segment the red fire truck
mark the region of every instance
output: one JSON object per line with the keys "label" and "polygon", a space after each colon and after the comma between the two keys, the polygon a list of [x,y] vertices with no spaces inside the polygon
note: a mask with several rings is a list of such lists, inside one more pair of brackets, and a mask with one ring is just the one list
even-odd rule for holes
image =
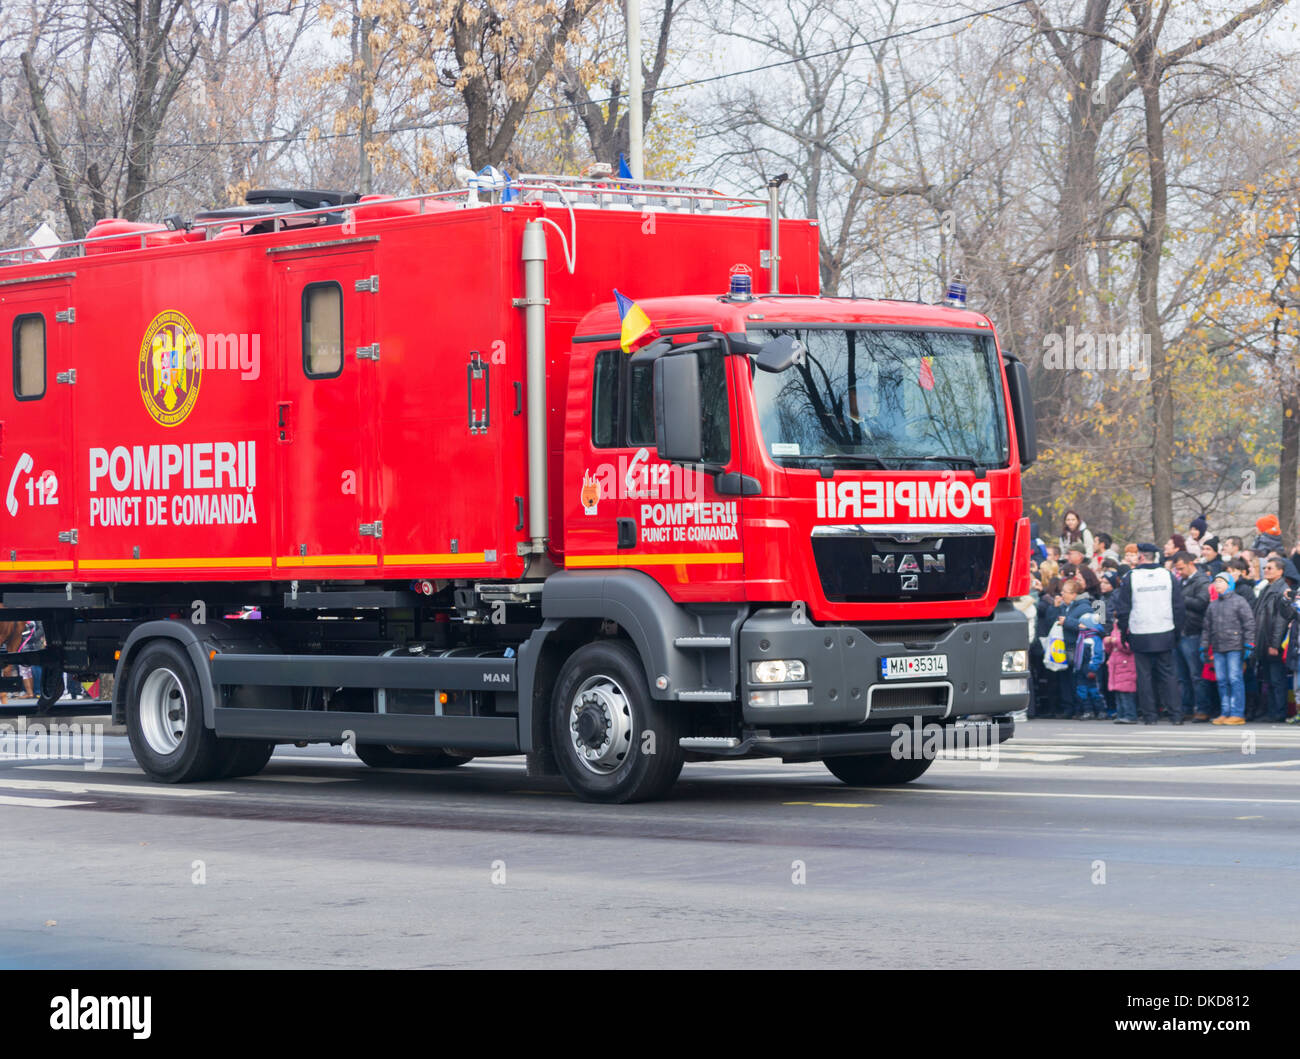
{"label": "red fire truck", "polygon": [[[983,315],[958,306],[819,296],[817,222],[779,219],[772,203],[676,185],[530,177],[407,199],[300,190],[249,193],[246,205],[153,224],[101,221],[83,242],[0,255],[0,334],[9,337],[13,384],[0,399],[0,585],[6,617],[44,622],[42,704],[59,696],[63,672],[116,672],[113,707],[146,774],[167,783],[254,774],[279,742],[330,742],[378,767],[448,768],[478,756],[518,754],[591,800],[630,801],[664,795],[686,761],[763,756],[820,761],[848,784],[898,783],[920,776],[931,759],[894,753],[899,721],[954,726],[977,714],[1000,741],[1027,700],[1026,623],[1008,601],[1030,587],[1019,477],[1036,445],[1026,373]],[[625,352],[614,287],[632,296],[655,330]]]}

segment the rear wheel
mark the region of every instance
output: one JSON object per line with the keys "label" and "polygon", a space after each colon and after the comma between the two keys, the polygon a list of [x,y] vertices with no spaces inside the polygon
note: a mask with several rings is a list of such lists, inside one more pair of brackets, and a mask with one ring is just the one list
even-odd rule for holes
{"label": "rear wheel", "polygon": [[41,686],[36,689],[37,695],[35,713],[39,715],[45,715],[51,712],[53,708],[61,699],[65,691],[63,673],[61,669],[49,666],[43,666],[41,674]]}
{"label": "rear wheel", "polygon": [[274,743],[252,740],[221,740],[220,744],[228,759],[226,764],[220,775],[214,778],[228,779],[255,775],[261,772],[269,761],[274,749]]}
{"label": "rear wheel", "polygon": [[824,759],[823,763],[834,776],[850,786],[874,786],[906,783],[919,778],[930,767],[933,759],[924,757],[899,759],[886,754],[873,755],[847,756]]}
{"label": "rear wheel", "polygon": [[685,758],[678,742],[685,730],[679,706],[651,699],[640,659],[631,646],[615,640],[587,644],[569,657],[558,675],[552,699],[552,739],[556,760],[567,783],[580,797],[591,801],[621,803],[659,798],[671,788],[680,773]]}
{"label": "rear wheel", "polygon": [[219,741],[213,732],[204,726],[201,694],[193,667],[185,651],[177,644],[168,640],[156,640],[144,646],[134,660],[126,696],[126,715],[129,741],[138,764],[152,780],[169,783],[196,782],[224,777],[233,757],[240,752],[236,743]]}
{"label": "rear wheel", "polygon": [[472,756],[462,756],[435,749],[406,751],[392,746],[373,744],[357,744],[355,748],[357,757],[371,768],[448,769],[456,767],[472,760]]}

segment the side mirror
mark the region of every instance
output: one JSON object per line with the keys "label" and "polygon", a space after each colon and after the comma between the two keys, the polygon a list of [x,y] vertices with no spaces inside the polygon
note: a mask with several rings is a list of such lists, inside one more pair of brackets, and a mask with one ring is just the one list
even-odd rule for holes
{"label": "side mirror", "polygon": [[699,463],[702,459],[703,440],[699,361],[695,352],[661,356],[653,362],[653,398],[657,455],[664,460],[681,463]]}
{"label": "side mirror", "polygon": [[771,373],[782,373],[797,363],[801,363],[805,352],[805,346],[791,335],[781,335],[764,344],[760,349],[755,359],[756,366],[761,370]]}
{"label": "side mirror", "polygon": [[1023,362],[1016,359],[1007,359],[1006,364],[1012,409],[1018,442],[1019,457],[1022,468],[1028,468],[1036,459],[1037,452],[1036,435],[1036,422],[1027,369]]}

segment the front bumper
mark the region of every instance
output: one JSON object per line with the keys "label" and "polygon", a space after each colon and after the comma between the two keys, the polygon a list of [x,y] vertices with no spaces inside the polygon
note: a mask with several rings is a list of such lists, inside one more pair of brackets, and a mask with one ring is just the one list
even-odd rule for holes
{"label": "front bumper", "polygon": [[[749,731],[739,740],[713,740],[709,746],[691,745],[697,741],[687,740],[682,744],[689,750],[701,751],[711,758],[777,757],[791,762],[820,760],[837,756],[893,753],[902,738],[906,747],[919,746],[930,733],[914,722],[898,721],[889,728],[805,735],[780,735],[768,730]],[[958,746],[987,747],[1005,742],[1014,735],[1014,723],[1008,717],[1000,717],[981,725],[972,722],[972,729],[978,727],[981,731],[973,731],[965,742],[957,741]]]}
{"label": "front bumper", "polygon": [[[1000,662],[1005,651],[1028,650],[1027,619],[1009,603],[1002,603],[988,620],[964,620],[940,635],[898,627],[873,638],[872,626],[800,622],[791,608],[768,608],[756,612],[742,625],[740,633],[741,698],[745,725],[765,728],[776,725],[887,724],[916,717],[941,720],[978,714],[1001,715],[1024,708],[1029,703],[1028,673],[1003,673]],[[880,661],[887,656],[947,655],[947,675],[883,681]],[[798,659],[805,663],[805,681],[777,684],[752,683],[750,663],[765,659]],[[751,692],[777,689],[807,689],[807,705],[751,705]],[[1003,681],[1010,681],[1015,690],[1003,695]]]}

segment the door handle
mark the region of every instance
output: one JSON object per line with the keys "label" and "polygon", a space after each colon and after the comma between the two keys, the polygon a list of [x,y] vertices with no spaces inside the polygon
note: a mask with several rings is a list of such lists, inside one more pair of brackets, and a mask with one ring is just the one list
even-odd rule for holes
{"label": "door handle", "polygon": [[278,438],[280,442],[292,442],[291,416],[292,402],[278,402],[277,407],[277,422]]}
{"label": "door handle", "polygon": [[636,521],[630,517],[618,517],[617,522],[617,547],[622,550],[636,547]]}

